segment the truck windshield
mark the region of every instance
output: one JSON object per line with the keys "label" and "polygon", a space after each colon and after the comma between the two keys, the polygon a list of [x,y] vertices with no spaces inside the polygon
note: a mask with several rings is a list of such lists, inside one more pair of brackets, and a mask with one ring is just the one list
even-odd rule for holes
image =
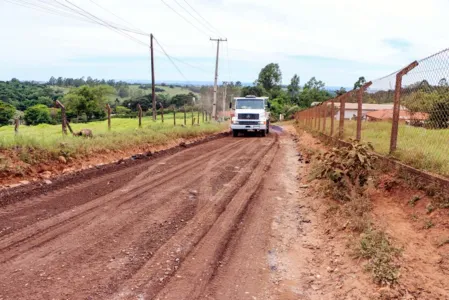
{"label": "truck windshield", "polygon": [[264,109],[264,101],[262,100],[252,100],[240,99],[236,101],[236,109]]}

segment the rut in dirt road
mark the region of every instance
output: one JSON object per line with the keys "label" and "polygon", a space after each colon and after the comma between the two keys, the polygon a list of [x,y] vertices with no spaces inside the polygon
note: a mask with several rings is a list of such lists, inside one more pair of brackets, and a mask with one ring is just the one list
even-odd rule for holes
{"label": "rut in dirt road", "polygon": [[[278,143],[276,134],[265,138],[224,138],[193,147],[170,156],[149,161],[140,166],[122,170],[101,176],[90,181],[84,181],[0,208],[0,299],[150,299],[161,296],[171,299],[194,298],[200,295],[215,268],[235,225],[238,221],[260,183],[276,152]],[[189,258],[196,256],[208,257],[208,264],[196,264]],[[193,286],[188,278],[198,283]]]}

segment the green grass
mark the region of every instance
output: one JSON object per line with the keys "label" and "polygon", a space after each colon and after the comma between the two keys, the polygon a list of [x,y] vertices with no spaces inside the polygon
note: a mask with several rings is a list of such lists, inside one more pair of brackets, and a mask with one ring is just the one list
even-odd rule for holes
{"label": "green grass", "polygon": [[91,129],[94,135],[93,139],[76,137],[71,135],[63,136],[61,132],[61,125],[51,125],[43,124],[36,126],[21,126],[19,135],[15,136],[13,126],[0,127],[0,150],[7,150],[14,149],[18,157],[23,161],[31,164],[54,159],[61,155],[67,157],[83,157],[106,150],[120,150],[138,146],[150,147],[156,145],[163,145],[180,138],[190,138],[218,132],[226,128],[228,124],[208,123],[202,123],[198,126],[191,126],[191,115],[187,114],[187,127],[180,126],[183,122],[183,114],[177,113],[177,126],[173,126],[173,115],[166,115],[164,124],[158,116],[158,121],[153,122],[149,116],[142,119],[142,128],[138,128],[138,119],[127,119],[113,118],[111,132],[107,127],[107,121],[101,121],[84,124],[70,124],[75,132],[85,128]]}
{"label": "green grass", "polygon": [[[436,173],[445,176],[449,176],[449,129],[427,129],[399,124],[397,151],[392,155],[405,163],[416,168]],[[368,122],[364,121],[362,124],[362,141],[371,142],[376,152],[385,155],[389,155],[391,128],[391,122]],[[356,138],[356,121],[352,120],[345,120],[344,133],[344,139]],[[331,122],[330,117],[326,121],[326,134],[330,134]],[[334,120],[334,137],[338,132],[338,120]],[[321,129],[323,125],[321,122]]]}

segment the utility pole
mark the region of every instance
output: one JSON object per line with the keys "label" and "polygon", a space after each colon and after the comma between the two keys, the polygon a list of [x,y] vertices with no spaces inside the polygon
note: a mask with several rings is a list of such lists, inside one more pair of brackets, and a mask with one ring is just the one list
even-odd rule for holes
{"label": "utility pole", "polygon": [[154,39],[153,34],[150,35],[151,39],[150,43],[151,59],[151,63],[152,83],[152,107],[153,117],[153,121],[156,121],[157,116],[156,107],[156,102],[155,87],[155,83],[154,64],[153,37]]}
{"label": "utility pole", "polygon": [[226,105],[227,87],[227,82],[223,82],[224,87],[223,96],[223,108],[222,106],[223,114],[223,121],[225,121],[225,117]]}
{"label": "utility pole", "polygon": [[216,41],[217,43],[216,63],[215,71],[214,88],[213,104],[212,111],[212,118],[217,119],[217,89],[218,71],[219,51],[219,46],[220,42],[225,42],[228,40],[226,39],[214,39],[210,38],[211,41]]}

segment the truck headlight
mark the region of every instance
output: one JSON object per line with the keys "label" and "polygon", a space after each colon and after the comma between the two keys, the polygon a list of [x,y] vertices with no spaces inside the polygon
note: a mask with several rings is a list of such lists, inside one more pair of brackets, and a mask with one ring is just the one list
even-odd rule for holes
{"label": "truck headlight", "polygon": [[237,124],[237,118],[236,117],[232,117],[231,122],[233,124]]}
{"label": "truck headlight", "polygon": [[259,121],[259,125],[265,125],[266,123],[265,119],[264,121]]}

